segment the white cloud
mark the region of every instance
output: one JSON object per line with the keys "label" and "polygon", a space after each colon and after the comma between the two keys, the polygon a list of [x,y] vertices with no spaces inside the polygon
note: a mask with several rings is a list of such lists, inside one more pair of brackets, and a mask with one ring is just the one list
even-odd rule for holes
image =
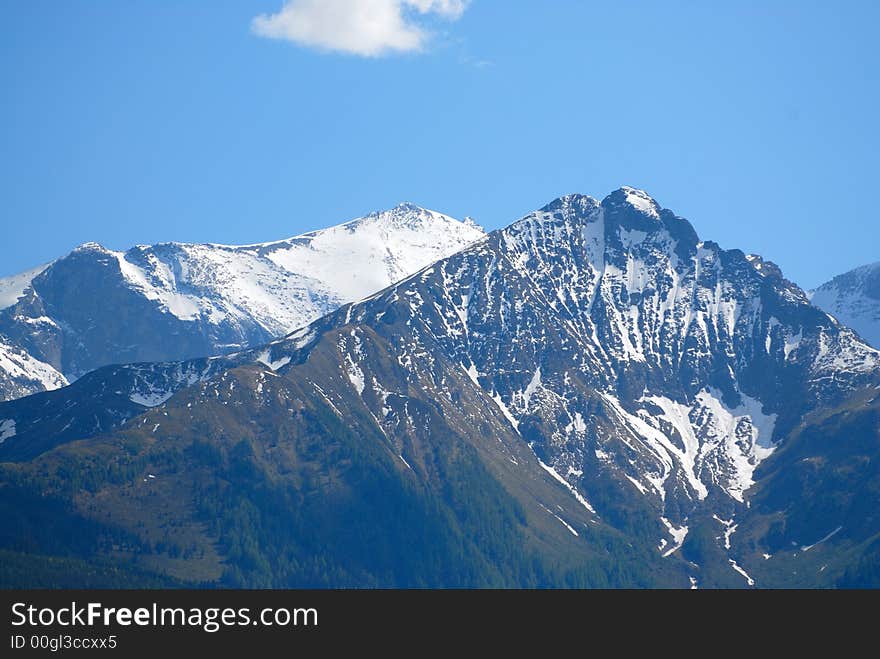
{"label": "white cloud", "polygon": [[431,35],[426,29],[415,21],[418,15],[431,15],[452,21],[459,19],[471,0],[287,0],[277,13],[255,16],[250,29],[257,35],[268,38],[288,40],[303,46],[370,57],[393,53],[422,51]]}

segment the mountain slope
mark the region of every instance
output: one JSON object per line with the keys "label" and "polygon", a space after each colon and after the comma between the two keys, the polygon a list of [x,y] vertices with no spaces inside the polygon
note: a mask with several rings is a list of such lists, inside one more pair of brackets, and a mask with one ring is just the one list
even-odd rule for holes
{"label": "mountain slope", "polygon": [[880,522],[876,513],[880,508],[880,390],[872,388],[859,393],[844,404],[811,412],[770,459],[760,466],[758,482],[750,497],[752,506],[748,516],[743,516],[733,537],[734,547],[748,549],[742,553],[743,565],[759,583],[781,587],[812,587],[818,584],[848,587],[880,587]]}
{"label": "mountain slope", "polygon": [[[281,376],[262,364],[239,367],[179,392],[164,404],[131,421],[120,433],[64,445],[30,462],[0,465],[1,546],[26,566],[28,553],[95,562],[115,560],[126,566],[195,584],[206,582],[237,587],[637,586],[685,584],[682,566],[664,562],[603,523],[543,469],[500,412],[463,373],[457,373],[456,399],[436,400],[410,383],[410,371],[396,363],[382,364],[381,382],[397,393],[384,398],[384,423],[380,426],[347,373],[339,372],[340,343],[353,338],[348,327],[323,335],[305,362]],[[75,544],[45,531],[47,519],[55,529],[78,525]],[[365,350],[389,350],[379,334],[359,333]],[[29,585],[42,584],[40,573],[30,576]],[[78,584],[76,574],[65,585]]]}
{"label": "mountain slope", "polygon": [[[151,463],[151,447],[167,451],[189,443],[230,441],[255,424],[283,455],[303,432],[287,425],[300,409],[324,409],[346,428],[326,425],[316,430],[314,452],[351,431],[371,451],[378,450],[404,473],[412,469],[432,497],[460,481],[463,492],[486,486],[484,473],[459,464],[432,469],[429,454],[469,445],[479,463],[526,513],[514,545],[531,548],[568,576],[578,563],[592,575],[587,583],[645,583],[637,565],[650,565],[661,584],[739,587],[788,584],[791,564],[762,558],[780,537],[805,545],[826,537],[831,517],[840,528],[821,545],[834,556],[834,569],[811,571],[806,585],[835,585],[843,574],[871,574],[871,535],[880,533],[880,520],[864,518],[864,507],[842,503],[828,514],[798,517],[798,511],[817,509],[809,482],[827,483],[824,498],[876,502],[878,439],[872,415],[851,412],[876,402],[880,380],[880,353],[819,309],[769,261],[699,239],[691,225],[638,190],[623,187],[600,202],[580,194],[564,197],[361,302],[350,304],[265,347],[210,360],[105,368],[59,390],[0,405],[0,419],[15,425],[16,435],[0,445],[0,458],[22,462],[6,466],[4,480],[64,487],[94,479],[102,501],[122,501]],[[854,494],[839,474],[855,464],[865,470]],[[340,461],[329,456],[313,477],[331,483]],[[612,568],[602,561],[603,549],[614,552],[626,578],[612,578]],[[790,482],[783,475],[800,471],[807,456],[816,470],[803,481]],[[256,478],[294,486],[303,479],[294,472]],[[134,465],[107,484],[103,463]],[[98,506],[102,519],[126,526],[126,515]],[[274,407],[266,412],[252,408],[269,390]],[[79,515],[91,511],[82,498],[70,495]],[[347,518],[350,504],[324,513]],[[105,410],[106,418],[95,424],[94,410]],[[574,583],[558,573],[553,585]],[[56,474],[51,466],[60,459],[66,467]],[[260,583],[253,573],[240,583]],[[810,455],[790,447],[809,446]]]}
{"label": "mountain slope", "polygon": [[0,333],[17,356],[18,370],[6,368],[7,360],[0,361],[0,399],[9,399],[59,386],[103,365],[131,362],[176,360],[211,355],[265,342],[307,323],[344,304],[381,289],[436,260],[458,251],[483,235],[478,226],[406,203],[392,209],[283,241],[245,246],[202,245],[173,243],[136,247],[124,253],[109,250],[88,242],[54,263],[0,282]]}
{"label": "mountain slope", "polygon": [[876,347],[880,347],[880,262],[860,267],[836,277],[808,293],[813,304],[835,317],[842,323],[856,330],[867,342]]}
{"label": "mountain slope", "polygon": [[68,384],[67,379],[52,366],[36,359],[25,350],[10,343],[0,335],[0,391],[4,392],[3,398],[11,399],[26,396],[35,391],[56,389]]}

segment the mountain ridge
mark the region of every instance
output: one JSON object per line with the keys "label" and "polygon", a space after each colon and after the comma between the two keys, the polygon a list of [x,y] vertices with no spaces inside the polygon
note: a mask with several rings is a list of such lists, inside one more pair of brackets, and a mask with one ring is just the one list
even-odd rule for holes
{"label": "mountain ridge", "polygon": [[241,246],[168,242],[150,246],[136,246],[124,252],[108,249],[95,242],[84,243],[53,263],[0,281],[0,338],[19,352],[54,369],[53,374],[7,369],[0,375],[0,399],[52,388],[104,365],[137,361],[161,361],[213,355],[271,340],[349,301],[357,300],[480,238],[484,231],[471,221],[461,222],[442,214],[406,203],[344,223],[279,241]]}

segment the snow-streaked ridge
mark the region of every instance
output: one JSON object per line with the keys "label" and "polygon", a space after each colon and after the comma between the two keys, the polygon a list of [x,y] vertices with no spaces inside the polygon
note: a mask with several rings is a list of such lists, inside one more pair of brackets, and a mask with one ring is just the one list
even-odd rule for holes
{"label": "snow-streaked ridge", "polygon": [[238,247],[214,244],[173,244],[134,248],[125,253],[112,251],[128,284],[181,320],[190,321],[202,318],[213,325],[229,319],[254,320],[271,334],[282,335],[313,320],[343,304],[361,299],[480,239],[485,234],[476,224],[461,222],[440,213],[408,204],[402,204],[390,210],[379,212],[338,225],[280,241]]}

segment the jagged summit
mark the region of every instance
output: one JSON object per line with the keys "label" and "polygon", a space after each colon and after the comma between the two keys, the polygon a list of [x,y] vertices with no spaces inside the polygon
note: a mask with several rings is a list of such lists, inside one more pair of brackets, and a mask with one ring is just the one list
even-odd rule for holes
{"label": "jagged summit", "polygon": [[[538,210],[527,215],[507,229],[513,233],[536,222],[558,226],[565,224],[575,226],[596,224],[601,227],[602,235],[629,245],[633,240],[642,240],[650,236],[652,240],[671,240],[674,244],[674,249],[684,258],[695,250],[700,238],[689,221],[662,207],[644,191],[625,186],[607,195],[601,202],[591,196],[579,193],[567,194],[552,201]],[[625,231],[621,235],[619,229]]]}
{"label": "jagged summit", "polygon": [[657,202],[645,191],[629,186],[623,186],[609,194],[600,202],[594,197],[580,193],[572,193],[564,195],[552,201],[539,210],[545,212],[562,211],[566,210],[587,213],[592,209],[599,206],[607,207],[625,205],[642,214],[658,219],[661,208]]}

